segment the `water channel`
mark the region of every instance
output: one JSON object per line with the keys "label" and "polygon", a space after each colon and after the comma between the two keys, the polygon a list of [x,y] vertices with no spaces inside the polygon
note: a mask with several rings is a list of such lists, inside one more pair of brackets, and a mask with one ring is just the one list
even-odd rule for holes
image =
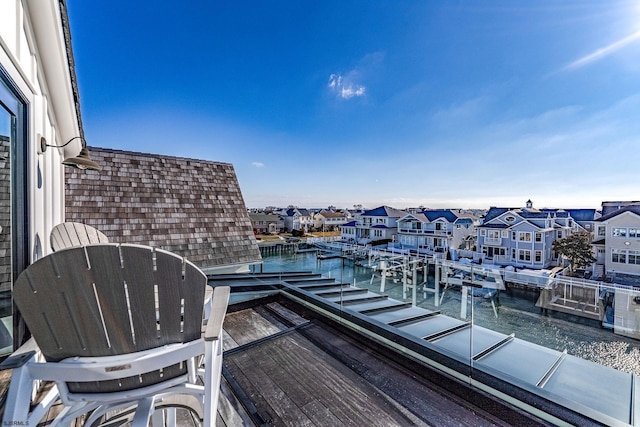
{"label": "water channel", "polygon": [[[491,301],[483,298],[470,298],[474,301],[467,313],[467,320],[484,327],[505,334],[515,333],[515,337],[559,351],[567,350],[569,354],[626,372],[640,375],[640,341],[614,334],[612,330],[601,327],[598,322],[560,313],[551,312],[546,315],[541,314],[539,308],[535,306],[538,292],[519,289],[510,289],[500,293],[498,305],[492,306]],[[263,272],[296,271],[310,271],[320,273],[325,277],[333,278],[342,283],[346,283],[380,293],[381,277],[367,267],[356,265],[352,261],[341,258],[318,260],[314,251],[305,253],[272,255],[263,256]],[[423,285],[418,285],[416,295],[417,305],[430,310],[439,310],[445,315],[462,319],[461,300],[460,290],[446,290],[441,302],[436,308],[433,293],[423,294]],[[386,280],[385,293],[396,300],[411,301],[412,296],[410,289],[404,299],[402,282]],[[433,288],[434,277],[431,273],[427,278],[427,287]]]}

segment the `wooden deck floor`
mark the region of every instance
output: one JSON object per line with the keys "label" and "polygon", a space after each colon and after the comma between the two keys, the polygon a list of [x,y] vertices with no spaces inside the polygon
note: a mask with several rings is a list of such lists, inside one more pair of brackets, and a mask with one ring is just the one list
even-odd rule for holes
{"label": "wooden deck floor", "polygon": [[[495,408],[480,408],[428,381],[403,366],[401,357],[393,360],[318,319],[305,320],[277,304],[245,309],[228,315],[225,324],[226,334],[224,364],[224,377],[237,399],[248,409],[244,415],[245,426],[250,420],[259,425],[290,426],[450,426],[491,426],[522,425],[523,420],[529,425],[535,425],[537,421],[523,418],[521,414],[512,419],[501,419],[489,413]],[[290,323],[285,320],[288,315],[295,316],[295,322]],[[226,425],[237,425],[220,417],[220,421]],[[280,316],[273,316],[273,309],[280,310]],[[221,409],[227,405],[221,402]],[[252,336],[253,341],[246,338]]]}

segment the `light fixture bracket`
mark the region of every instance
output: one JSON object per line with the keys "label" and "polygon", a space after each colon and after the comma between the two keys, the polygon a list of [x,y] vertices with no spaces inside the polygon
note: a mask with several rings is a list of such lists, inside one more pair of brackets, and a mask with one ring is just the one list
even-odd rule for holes
{"label": "light fixture bracket", "polygon": [[82,143],[80,152],[76,157],[64,159],[62,163],[63,165],[81,169],[97,170],[101,170],[101,166],[90,159],[89,152],[86,145],[86,140],[81,136],[77,136],[72,138],[62,145],[55,145],[47,144],[46,138],[40,135],[38,150],[38,154],[45,154],[47,147],[62,148],[66,146],[76,139],[81,139]]}

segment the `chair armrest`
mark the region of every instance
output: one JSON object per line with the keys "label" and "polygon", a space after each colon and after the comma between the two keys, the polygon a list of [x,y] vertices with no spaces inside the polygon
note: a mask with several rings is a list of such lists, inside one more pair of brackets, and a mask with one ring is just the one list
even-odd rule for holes
{"label": "chair armrest", "polygon": [[32,358],[35,354],[39,352],[39,348],[34,339],[35,338],[31,338],[14,352],[6,359],[0,363],[0,371],[19,368]]}
{"label": "chair armrest", "polygon": [[220,287],[215,287],[213,293],[211,313],[207,323],[204,337],[205,341],[212,341],[220,338],[222,326],[228,305],[230,290],[230,286],[222,286]]}

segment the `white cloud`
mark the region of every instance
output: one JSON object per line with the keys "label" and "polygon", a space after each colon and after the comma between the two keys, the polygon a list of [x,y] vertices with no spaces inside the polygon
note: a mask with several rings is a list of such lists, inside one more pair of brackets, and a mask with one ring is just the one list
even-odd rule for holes
{"label": "white cloud", "polygon": [[265,167],[265,164],[261,162],[259,162],[255,161],[251,163],[251,165],[257,168],[261,168]]}
{"label": "white cloud", "polygon": [[358,84],[353,81],[353,76],[356,72],[351,72],[345,77],[340,74],[331,74],[329,77],[328,88],[339,97],[345,99],[349,99],[353,97],[359,97],[365,95],[366,91],[366,87],[362,85]]}

